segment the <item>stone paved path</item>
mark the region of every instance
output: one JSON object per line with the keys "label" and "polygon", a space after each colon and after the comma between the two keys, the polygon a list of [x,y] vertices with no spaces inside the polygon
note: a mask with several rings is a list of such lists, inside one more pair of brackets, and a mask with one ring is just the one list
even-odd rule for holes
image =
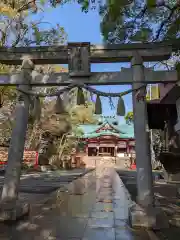
{"label": "stone paved path", "polygon": [[32,207],[30,216],[28,219],[21,221],[15,226],[10,226],[4,225],[0,226],[0,239],[37,240],[47,239],[56,240],[68,240],[72,239],[77,240],[137,240],[141,239],[144,240],[149,239],[147,232],[142,230],[138,231],[134,231],[130,229],[128,221],[128,209],[132,202],[120,178],[113,168],[105,167],[101,165],[95,171],[91,172],[69,184],[67,192],[60,190],[52,194],[51,195],[45,204],[33,204]]}

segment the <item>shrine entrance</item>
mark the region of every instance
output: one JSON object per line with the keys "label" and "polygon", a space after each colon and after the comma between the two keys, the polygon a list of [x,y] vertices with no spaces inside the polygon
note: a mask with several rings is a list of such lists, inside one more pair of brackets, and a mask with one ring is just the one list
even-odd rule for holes
{"label": "shrine entrance", "polygon": [[[137,199],[142,208],[146,208],[154,210],[154,205],[153,182],[151,160],[149,144],[149,134],[147,127],[147,115],[146,88],[147,84],[162,83],[177,83],[179,79],[177,70],[167,71],[155,71],[144,66],[144,62],[155,62],[168,60],[173,52],[180,49],[179,41],[173,43],[169,42],[151,43],[142,44],[138,43],[117,45],[119,44],[101,46],[88,43],[70,43],[66,46],[45,46],[38,48],[34,47],[22,48],[0,48],[0,62],[7,65],[20,65],[22,62],[21,71],[15,72],[13,68],[10,74],[0,74],[0,86],[16,86],[19,93],[15,113],[15,123],[12,132],[8,156],[8,163],[1,197],[3,216],[10,216],[7,220],[14,220],[20,217],[19,212],[24,213],[24,208],[16,204],[18,197],[18,193],[20,180],[21,166],[25,144],[28,121],[31,114],[38,122],[40,119],[41,97],[48,97],[57,96],[56,114],[62,115],[66,112],[62,105],[62,100],[60,96],[65,92],[69,91],[73,88],[78,88],[79,97],[77,101],[79,105],[85,104],[82,87],[96,96],[96,107],[95,114],[102,115],[100,96],[118,98],[117,110],[118,116],[125,116],[125,107],[122,97],[132,92],[134,120],[135,146],[137,170],[137,184],[138,194]],[[115,72],[91,72],[91,63],[111,63],[113,62],[131,62],[131,68],[121,68],[121,71]],[[132,84],[132,88],[126,91],[119,93],[102,92],[89,85],[106,85]],[[42,73],[41,69],[36,69],[34,63],[38,65],[45,64],[69,64],[69,72],[57,74],[48,69]],[[142,223],[144,227],[152,227],[156,219],[146,211],[140,216],[138,211],[132,221],[138,220],[136,227]],[[41,87],[54,86],[62,87],[53,93],[39,92],[36,87]],[[113,147],[107,146],[101,151],[105,153],[113,154]],[[104,136],[109,136],[109,130],[105,129]],[[113,135],[119,138],[116,128]],[[102,156],[102,164],[105,163],[106,157]],[[11,209],[7,211],[7,206],[16,206]],[[122,131],[123,139],[128,136]],[[109,159],[115,157],[108,156],[107,161],[109,165]],[[104,142],[108,142],[109,138],[105,137]],[[99,153],[99,145],[96,154]]]}
{"label": "shrine entrance", "polygon": [[114,157],[115,155],[115,147],[109,147],[108,145],[104,147],[99,147],[99,152],[97,147],[88,147],[88,156],[109,156]]}
{"label": "shrine entrance", "polygon": [[97,156],[97,153],[98,151],[96,147],[88,147],[88,156]]}
{"label": "shrine entrance", "polygon": [[114,157],[115,155],[115,147],[110,147],[106,146],[108,147],[99,147],[99,156],[109,156]]}

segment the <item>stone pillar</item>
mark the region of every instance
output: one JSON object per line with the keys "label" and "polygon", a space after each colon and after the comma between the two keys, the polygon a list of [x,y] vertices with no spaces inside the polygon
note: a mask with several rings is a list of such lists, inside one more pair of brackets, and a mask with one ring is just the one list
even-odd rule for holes
{"label": "stone pillar", "polygon": [[176,118],[178,118],[177,121],[176,125],[174,127],[175,131],[179,133],[180,133],[180,99],[179,97],[176,101],[176,105],[177,113],[178,117]]}
{"label": "stone pillar", "polygon": [[117,156],[117,150],[118,146],[116,145],[115,145],[114,150],[114,157],[115,159],[114,163],[116,164]]}
{"label": "stone pillar", "polygon": [[[141,206],[146,207],[153,204],[153,191],[152,182],[153,184],[152,175],[152,168],[151,163],[150,148],[148,139],[147,126],[147,108],[145,99],[137,100],[137,92],[133,92],[133,103],[134,121],[135,143],[136,156],[137,174],[138,201]],[[137,51],[132,59],[133,81],[133,89],[137,89],[143,85],[145,77],[144,72],[143,59],[142,61],[141,55],[140,57]],[[144,87],[139,90],[138,95],[143,98],[146,94],[146,88]]]}
{"label": "stone pillar", "polygon": [[[21,165],[23,157],[25,141],[26,134],[28,123],[30,100],[29,96],[23,93],[20,93],[18,101],[16,106],[15,117],[15,123],[12,132],[11,140],[9,149],[8,154],[8,164],[6,170],[1,200],[0,217],[0,221],[11,220],[15,220],[28,212],[29,208],[27,204],[23,206],[19,206],[16,201],[17,201],[20,181],[21,169]],[[25,90],[29,90],[31,86],[27,84],[31,82],[31,76],[30,76],[33,66],[32,62],[29,60],[23,60],[21,75],[22,73],[22,85],[19,86],[20,89]]]}
{"label": "stone pillar", "polygon": [[[167,219],[164,213],[154,206],[153,182],[151,161],[149,141],[148,142],[147,121],[147,109],[145,97],[146,93],[146,88],[144,87],[137,92],[133,92],[133,102],[134,122],[135,144],[136,156],[137,178],[137,188],[138,192],[137,201],[138,205],[133,206],[130,211],[131,215],[131,223],[133,227],[139,227],[154,228],[158,229],[163,228],[168,228],[169,224]],[[140,55],[136,51],[132,59],[133,79],[133,89],[137,89],[143,85],[145,76],[144,75],[144,70],[143,61]]]}
{"label": "stone pillar", "polygon": [[76,159],[76,154],[72,154],[71,159],[71,166],[72,168],[76,168],[76,162],[75,157]]}
{"label": "stone pillar", "polygon": [[97,146],[97,156],[99,156],[99,146]]}
{"label": "stone pillar", "polygon": [[117,157],[117,150],[118,146],[116,145],[114,149],[114,156]]}
{"label": "stone pillar", "polygon": [[85,152],[88,157],[88,143],[85,148]]}

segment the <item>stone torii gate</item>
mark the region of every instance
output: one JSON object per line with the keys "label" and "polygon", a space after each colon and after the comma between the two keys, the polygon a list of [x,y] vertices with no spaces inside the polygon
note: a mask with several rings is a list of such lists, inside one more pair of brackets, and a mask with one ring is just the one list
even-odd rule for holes
{"label": "stone torii gate", "polygon": [[[14,173],[20,173],[21,165],[21,160],[23,155],[28,118],[29,111],[30,99],[28,95],[23,93],[36,86],[67,86],[73,83],[73,81],[90,85],[131,84],[133,89],[141,88],[138,93],[145,97],[146,84],[153,83],[176,83],[178,80],[178,75],[176,71],[154,71],[143,66],[143,62],[167,60],[173,51],[180,48],[178,42],[170,43],[163,43],[149,44],[113,45],[98,46],[87,43],[70,43],[66,46],[52,47],[9,48],[0,48],[0,62],[4,64],[13,65],[23,64],[21,72],[8,75],[9,74],[0,75],[0,85],[5,85],[10,86],[14,85],[19,87],[21,94],[16,109],[16,123],[12,132],[11,141],[8,156],[8,164],[5,176],[5,181],[2,194],[0,220],[16,219],[27,211],[28,207],[19,206],[16,202],[17,198],[20,175]],[[142,207],[140,211],[137,209],[132,209],[132,224],[151,227],[155,226],[158,213],[154,204],[153,184],[151,160],[148,136],[147,127],[147,116],[146,101],[137,101],[135,92],[133,92],[134,129],[136,142],[135,147],[136,152],[137,174],[138,204]],[[119,72],[90,72],[90,63],[108,63],[112,62],[131,62],[131,69],[124,68]],[[34,64],[66,64],[69,64],[69,73],[53,73],[48,76],[38,73],[34,69]],[[31,61],[23,60],[27,53]]]}

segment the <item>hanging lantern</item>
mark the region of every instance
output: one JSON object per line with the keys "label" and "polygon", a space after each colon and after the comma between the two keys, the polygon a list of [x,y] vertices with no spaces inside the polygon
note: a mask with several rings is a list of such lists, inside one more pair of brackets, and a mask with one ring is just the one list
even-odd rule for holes
{"label": "hanging lantern", "polygon": [[56,102],[55,107],[54,105],[54,110],[56,114],[61,114],[66,112],[63,101],[61,97],[62,96],[58,96]]}
{"label": "hanging lantern", "polygon": [[120,116],[125,116],[125,106],[124,101],[121,96],[120,98],[119,96],[117,107],[117,115]]}
{"label": "hanging lantern", "polygon": [[84,94],[82,88],[78,88],[77,93],[77,105],[85,105],[85,99]]}
{"label": "hanging lantern", "polygon": [[39,121],[41,116],[41,103],[39,97],[37,97],[34,99],[33,108],[32,115],[34,119]]}
{"label": "hanging lantern", "polygon": [[101,102],[100,97],[98,94],[96,99],[95,106],[95,114],[99,115],[102,114],[102,106]]}

